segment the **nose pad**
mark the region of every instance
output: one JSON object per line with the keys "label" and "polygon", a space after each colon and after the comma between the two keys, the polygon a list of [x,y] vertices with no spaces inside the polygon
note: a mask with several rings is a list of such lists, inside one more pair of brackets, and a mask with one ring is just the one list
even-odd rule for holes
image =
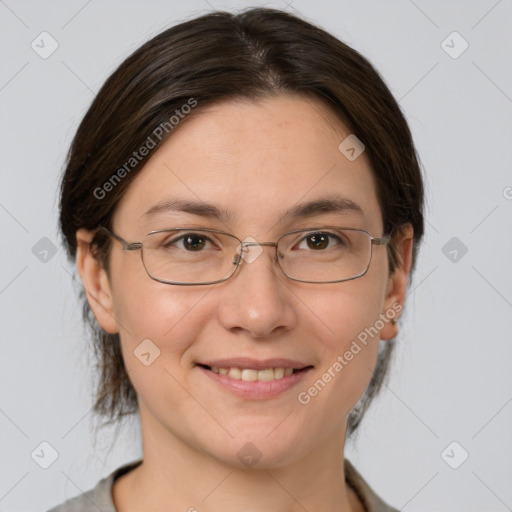
{"label": "nose pad", "polygon": [[[260,243],[256,242],[252,237],[247,237],[236,249],[236,253],[232,259],[232,263],[238,267],[240,267],[244,261],[247,263],[251,263],[255,261],[264,252],[262,246],[276,246],[276,244],[272,242],[264,242]],[[277,259],[279,265],[279,255]]]}
{"label": "nose pad", "polygon": [[236,249],[236,251],[245,262],[250,263],[254,262],[263,252],[261,245],[268,245],[268,243],[259,244],[255,239],[251,237],[246,237],[242,242]]}

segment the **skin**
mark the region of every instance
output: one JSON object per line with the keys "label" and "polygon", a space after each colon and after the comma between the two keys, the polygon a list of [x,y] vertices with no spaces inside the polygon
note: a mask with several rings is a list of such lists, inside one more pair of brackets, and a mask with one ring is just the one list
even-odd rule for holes
{"label": "skin", "polygon": [[[147,275],[138,252],[123,251],[120,243],[113,241],[109,275],[97,264],[88,247],[93,233],[79,229],[77,264],[92,309],[100,325],[110,333],[120,332],[124,361],[139,397],[144,463],[118,480],[113,487],[114,502],[120,512],[173,510],[228,511],[362,511],[362,505],[345,481],[343,461],[347,416],[367,388],[377,359],[378,343],[396,337],[398,326],[389,322],[306,406],[297,401],[297,394],[308,389],[349,347],[358,334],[396,304],[404,305],[407,277],[411,267],[412,229],[408,224],[396,238],[400,264],[390,278],[386,246],[375,246],[369,272],[355,280],[333,284],[307,284],[286,279],[276,264],[274,247],[264,247],[261,255],[226,282],[211,286],[173,286],[156,282]],[[349,132],[320,102],[298,96],[284,95],[257,101],[229,102],[205,109],[185,122],[151,158],[126,191],[113,216],[113,231],[130,242],[139,241],[151,230],[183,226],[215,228],[259,241],[273,241],[289,230],[332,224],[365,229],[375,237],[382,236],[382,218],[371,168],[364,153],[352,163],[337,148]],[[260,359],[279,357],[294,359],[315,366],[297,386],[268,400],[244,400],[221,388],[193,364],[199,360],[244,356]],[[358,203],[365,214],[360,218],[351,213],[323,213],[312,218],[278,223],[279,214],[301,202],[332,196],[334,191]],[[146,220],[142,216],[149,208],[170,196],[212,203],[233,213],[226,223],[185,213],[165,212]],[[157,345],[162,353],[150,366],[144,366],[132,352],[147,337]],[[236,455],[249,441],[263,454],[255,467],[245,467]]]}

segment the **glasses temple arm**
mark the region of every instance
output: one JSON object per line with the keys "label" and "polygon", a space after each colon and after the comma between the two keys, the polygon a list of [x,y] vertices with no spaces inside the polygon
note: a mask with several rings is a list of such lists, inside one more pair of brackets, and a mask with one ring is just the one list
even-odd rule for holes
{"label": "glasses temple arm", "polygon": [[386,245],[391,239],[391,235],[387,235],[385,236],[377,238],[373,237],[372,236],[371,242],[372,240],[372,244],[379,245]]}
{"label": "glasses temple arm", "polygon": [[140,242],[129,243],[122,238],[112,232],[106,228],[102,226],[100,229],[119,242],[124,250],[133,251],[142,249],[142,243]]}

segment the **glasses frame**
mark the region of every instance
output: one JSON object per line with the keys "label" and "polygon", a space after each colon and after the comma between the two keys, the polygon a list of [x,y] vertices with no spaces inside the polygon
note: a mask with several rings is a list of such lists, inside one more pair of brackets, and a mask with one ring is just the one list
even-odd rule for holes
{"label": "glasses frame", "polygon": [[[119,242],[124,250],[129,251],[141,251],[141,260],[146,272],[151,279],[164,284],[183,286],[190,286],[209,285],[224,282],[231,278],[241,266],[243,261],[242,252],[245,247],[254,246],[275,246],[277,262],[281,271],[288,279],[300,282],[315,284],[324,284],[344,282],[356,279],[366,274],[372,261],[374,245],[385,245],[389,243],[392,235],[385,235],[381,237],[373,237],[370,233],[363,229],[357,228],[348,228],[336,226],[325,226],[299,229],[288,232],[280,236],[276,242],[244,242],[234,235],[221,230],[206,228],[181,227],[177,228],[170,228],[151,231],[145,235],[142,241],[138,242],[128,242],[102,225],[99,229]],[[144,259],[143,240],[148,236],[154,233],[158,233],[174,231],[195,231],[208,232],[222,234],[233,238],[239,242],[240,252],[234,256],[232,262],[234,265],[233,271],[226,277],[215,281],[211,281],[195,283],[186,283],[169,281],[157,278],[152,275],[146,266]],[[283,237],[296,233],[312,231],[320,231],[332,228],[342,230],[363,232],[370,238],[370,257],[367,265],[364,271],[357,275],[352,277],[339,280],[329,281],[312,281],[297,279],[289,276],[284,270],[281,265],[278,252],[278,244]]]}

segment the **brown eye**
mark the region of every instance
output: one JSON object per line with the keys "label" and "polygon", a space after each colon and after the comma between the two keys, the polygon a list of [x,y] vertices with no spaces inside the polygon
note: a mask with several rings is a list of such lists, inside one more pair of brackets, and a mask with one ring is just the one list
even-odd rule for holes
{"label": "brown eye", "polygon": [[202,251],[210,240],[205,235],[197,233],[188,233],[179,237],[169,238],[162,243],[162,246],[169,249],[172,248],[183,249],[188,252],[198,252]]}
{"label": "brown eye", "polygon": [[185,235],[183,238],[183,245],[187,250],[196,251],[203,249],[206,243],[206,237],[200,235],[196,235],[192,234],[190,235]]}
{"label": "brown eye", "polygon": [[308,247],[312,249],[325,249],[329,244],[329,237],[322,233],[318,233],[316,234],[310,235],[306,238]]}
{"label": "brown eye", "polygon": [[342,244],[342,242],[340,238],[332,233],[324,232],[316,232],[314,233],[310,233],[302,239],[298,246],[298,249],[309,249],[315,251],[320,251],[331,248],[334,246]]}

